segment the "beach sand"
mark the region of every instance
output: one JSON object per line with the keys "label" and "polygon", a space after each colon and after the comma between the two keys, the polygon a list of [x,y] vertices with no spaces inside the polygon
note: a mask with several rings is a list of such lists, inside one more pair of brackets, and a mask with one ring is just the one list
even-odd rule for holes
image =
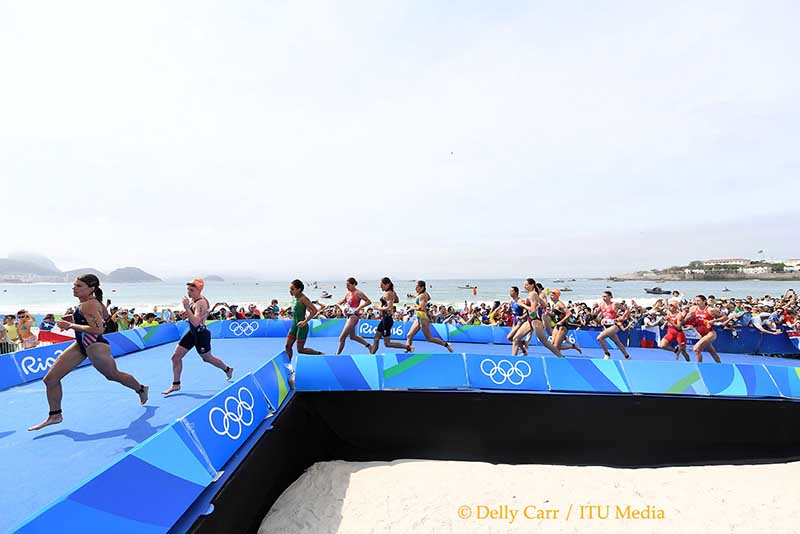
{"label": "beach sand", "polygon": [[393,462],[354,463],[335,461],[315,464],[280,497],[262,523],[259,534],[276,533],[503,533],[507,532],[572,533],[618,532],[625,533],[800,533],[800,463],[626,469],[543,465],[494,465],[485,463],[403,460]]}

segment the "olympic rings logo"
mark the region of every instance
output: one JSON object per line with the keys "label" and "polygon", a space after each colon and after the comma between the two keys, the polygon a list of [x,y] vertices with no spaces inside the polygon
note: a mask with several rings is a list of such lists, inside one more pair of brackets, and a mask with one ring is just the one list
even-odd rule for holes
{"label": "olympic rings logo", "polygon": [[513,363],[506,359],[501,360],[498,362],[487,358],[482,361],[480,365],[482,373],[491,379],[496,385],[501,385],[507,382],[512,385],[521,385],[525,379],[532,374],[532,369],[529,363],[523,360],[520,360]]}
{"label": "olympic rings logo", "polygon": [[254,321],[252,322],[234,322],[229,325],[229,329],[234,335],[238,337],[243,336],[248,337],[252,335],[253,333],[259,329],[259,324]]}
{"label": "olympic rings logo", "polygon": [[[252,393],[245,387],[240,387],[238,391],[238,397],[227,396],[223,404],[224,410],[219,407],[212,408],[209,412],[209,423],[213,431],[220,436],[226,435],[230,438],[234,440],[238,439],[242,433],[243,427],[252,425],[254,418],[254,399]],[[215,421],[214,414],[218,412],[222,415],[220,429]],[[245,400],[244,396],[249,397],[249,400]],[[231,407],[230,403],[234,403]]]}

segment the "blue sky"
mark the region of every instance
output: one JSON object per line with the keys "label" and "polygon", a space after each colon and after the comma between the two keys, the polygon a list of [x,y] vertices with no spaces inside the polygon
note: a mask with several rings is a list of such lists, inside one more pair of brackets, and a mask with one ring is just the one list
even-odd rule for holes
{"label": "blue sky", "polygon": [[318,278],[348,275],[409,277],[602,275],[720,256],[798,257],[797,209],[800,132],[800,75],[796,66],[798,6],[789,2],[676,2],[660,5],[639,2],[487,3],[314,2],[210,3],[6,2],[0,4],[0,165],[8,223],[26,220],[25,231],[8,230],[0,241],[0,254],[31,249],[52,257],[61,268],[138,266],[162,276],[196,270],[285,278],[299,272]]}

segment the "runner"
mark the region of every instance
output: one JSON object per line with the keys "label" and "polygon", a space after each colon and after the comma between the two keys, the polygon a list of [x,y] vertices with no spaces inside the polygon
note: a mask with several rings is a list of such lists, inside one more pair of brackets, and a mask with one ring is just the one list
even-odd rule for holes
{"label": "runner", "polygon": [[[684,320],[684,316],[680,309],[680,301],[673,297],[669,302],[665,325],[668,329],[667,334],[659,341],[659,348],[674,352],[677,361],[682,353],[686,361],[690,361],[690,357],[686,350],[686,336],[683,330]],[[673,342],[677,342],[674,349],[668,345]]]}
{"label": "runner", "polygon": [[426,282],[422,280],[418,280],[415,289],[417,294],[414,309],[416,321],[410,329],[404,351],[409,352],[413,351],[412,341],[417,332],[421,329],[427,341],[442,346],[446,347],[449,352],[455,352],[450,343],[433,337],[431,331],[431,321],[428,312],[428,308],[431,299],[426,290]]}
{"label": "runner", "polygon": [[363,338],[356,334],[356,328],[360,318],[360,314],[362,309],[372,304],[371,300],[361,291],[356,288],[358,283],[355,278],[351,277],[346,280],[346,286],[347,292],[344,298],[337,303],[337,305],[347,305],[344,311],[346,319],[345,325],[339,338],[339,346],[337,351],[337,355],[341,354],[343,350],[348,337],[353,340],[358,342],[371,350],[371,345]]}
{"label": "runner", "polygon": [[567,321],[571,316],[571,311],[560,298],[561,292],[558,288],[550,291],[550,297],[552,302],[551,311],[551,315],[555,322],[552,340],[552,344],[559,349],[559,351],[572,349],[577,350],[579,354],[582,354],[582,350],[577,341],[571,342],[567,339],[568,331]]}
{"label": "runner", "polygon": [[608,346],[605,340],[609,338],[615,343],[626,359],[632,359],[621,342],[618,336],[619,328],[618,323],[626,320],[631,312],[628,307],[622,316],[618,316],[615,305],[612,301],[612,293],[609,291],[603,291],[602,301],[599,306],[599,312],[598,316],[604,329],[597,337],[597,341],[601,346],[605,354],[604,359],[611,359],[611,357]]}
{"label": "runner", "polygon": [[292,318],[293,322],[286,339],[285,350],[291,361],[293,355],[292,348],[296,340],[299,353],[306,354],[320,355],[324,353],[305,346],[309,331],[308,322],[317,315],[318,311],[317,309],[307,296],[303,293],[304,285],[302,281],[296,279],[289,285],[289,291],[294,300],[292,302]]}
{"label": "runner", "polygon": [[695,304],[690,310],[685,320],[686,324],[692,325],[701,337],[693,346],[693,350],[695,354],[697,362],[702,362],[702,352],[706,350],[710,353],[715,362],[722,363],[719,355],[713,345],[713,341],[718,337],[712,326],[714,322],[722,318],[720,312],[715,308],[708,307],[708,301],[704,295],[697,295],[695,298]]}
{"label": "runner", "polygon": [[380,306],[375,306],[374,310],[380,312],[380,321],[377,327],[373,342],[370,348],[370,353],[373,354],[377,352],[380,338],[383,337],[385,347],[402,349],[407,348],[405,344],[398,342],[391,341],[391,331],[394,323],[393,316],[395,309],[395,304],[399,302],[399,298],[396,293],[391,278],[385,277],[381,279],[380,285],[383,295],[380,300]]}
{"label": "runner", "polygon": [[211,354],[211,335],[206,326],[206,321],[209,311],[210,305],[207,299],[201,294],[204,288],[204,279],[196,278],[186,283],[187,295],[182,301],[189,325],[189,329],[179,342],[171,358],[173,371],[173,383],[168,389],[162,392],[163,395],[168,395],[181,389],[182,359],[194,347],[203,361],[216,367],[224,372],[228,381],[232,379],[234,369],[228,366],[220,359]]}
{"label": "runner", "polygon": [[528,297],[525,301],[519,300],[518,304],[527,311],[527,319],[519,329],[514,338],[518,345],[524,342],[525,338],[530,334],[535,333],[541,344],[549,350],[555,355],[559,357],[563,356],[558,348],[548,341],[541,314],[541,309],[547,306],[542,303],[538,290],[536,282],[533,278],[527,278],[524,283],[524,288],[528,293]]}
{"label": "runner", "polygon": [[63,330],[71,329],[75,331],[75,341],[62,352],[44,378],[47,398],[50,410],[47,419],[41,423],[28,429],[34,431],[63,421],[61,406],[63,393],[61,380],[87,357],[95,368],[110,381],[118,382],[133,390],[139,395],[140,402],[143,406],[148,400],[148,386],[140,384],[132,375],[119,371],[112,356],[108,342],[102,335],[105,328],[105,316],[109,315],[103,303],[103,294],[97,276],[90,274],[86,274],[78,277],[73,284],[73,294],[81,302],[73,313],[62,318],[57,324]]}
{"label": "runner", "polygon": [[527,355],[527,348],[525,343],[517,341],[516,334],[525,322],[525,316],[526,310],[520,305],[519,288],[516,286],[512,286],[509,291],[509,295],[511,299],[509,306],[513,321],[511,329],[507,335],[507,339],[512,342],[512,355],[517,356],[519,351],[522,350],[523,355]]}

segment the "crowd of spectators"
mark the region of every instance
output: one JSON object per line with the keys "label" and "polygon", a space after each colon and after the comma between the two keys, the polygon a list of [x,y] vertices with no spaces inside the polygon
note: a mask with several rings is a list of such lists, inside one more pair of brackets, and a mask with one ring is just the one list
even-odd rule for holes
{"label": "crowd of spectators", "polygon": [[[771,296],[736,298],[718,298],[713,295],[708,296],[708,306],[719,311],[721,316],[717,323],[718,327],[731,331],[735,337],[742,329],[752,328],[766,334],[779,335],[788,329],[795,328],[800,310],[800,302],[794,290],[790,289],[780,297]],[[511,326],[513,322],[511,302],[473,303],[465,301],[463,307],[433,303],[428,310],[431,321],[438,324]],[[620,317],[626,318],[617,324],[623,332],[635,328],[666,328],[668,303],[673,300],[679,301],[681,311],[688,312],[694,299],[675,292],[669,297],[656,300],[652,306],[642,306],[634,300],[619,300],[616,304]],[[14,315],[6,315],[0,327],[0,352],[12,352],[19,349],[35,347],[39,343],[34,332],[34,317],[24,309]],[[110,315],[107,321],[107,333],[186,319],[184,310],[163,310],[159,313],[143,312],[111,306],[109,310]],[[276,298],[269,304],[260,309],[254,304],[243,306],[221,302],[215,303],[209,312],[208,320],[237,319],[291,319],[292,307],[281,308]],[[565,301],[569,314],[566,320],[569,328],[583,328],[600,327],[601,316],[598,303],[575,302]],[[344,311],[340,306],[314,301],[322,318],[345,318]],[[394,321],[411,321],[415,317],[412,305],[399,305],[394,314]],[[55,315],[47,314],[38,326],[39,331],[52,331],[56,324]],[[380,313],[367,306],[362,313],[363,319],[379,319]],[[543,311],[543,317],[552,319],[551,307]],[[543,289],[542,295],[552,307],[553,300]],[[71,314],[74,309],[68,308],[64,314]]]}

